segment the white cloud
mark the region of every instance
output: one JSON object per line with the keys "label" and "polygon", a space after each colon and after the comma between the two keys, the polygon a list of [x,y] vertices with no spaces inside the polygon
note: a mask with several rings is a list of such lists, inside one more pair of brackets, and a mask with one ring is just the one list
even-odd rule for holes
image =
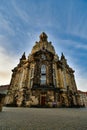
{"label": "white cloud", "polygon": [[[85,44],[83,40],[83,42],[76,41],[71,39],[61,39],[59,38],[58,42],[62,44],[61,45],[67,46],[65,45],[70,46],[74,48],[79,49],[87,50],[87,44]],[[68,51],[69,51],[69,50],[68,49]]]}
{"label": "white cloud", "polygon": [[23,9],[19,8],[15,1],[12,1],[13,8],[15,9],[16,13],[14,13],[24,21],[28,23],[29,23],[30,17],[29,19],[29,14],[26,13]]}
{"label": "white cloud", "polygon": [[0,34],[0,50],[2,48],[8,51],[8,53],[13,53],[13,50],[9,49],[12,48],[13,45],[11,41],[10,40],[9,36],[2,34]]}
{"label": "white cloud", "polygon": [[[54,25],[53,18],[51,18],[51,14],[52,16],[51,11],[49,7],[49,4],[47,3],[44,5],[41,4],[41,7],[38,7],[38,3],[37,5],[35,4],[31,5],[33,6],[28,5],[28,8],[31,8],[29,9],[31,10],[28,9],[28,11],[25,9],[24,9],[18,5],[15,1],[12,1],[12,4],[15,11],[14,11],[16,16],[18,16],[18,17],[29,25],[35,27],[35,26],[42,29],[49,27],[54,27],[59,29],[60,28],[61,30],[60,24],[62,24],[57,21],[57,26]],[[45,9],[48,11],[45,12],[43,8],[45,5]],[[40,13],[39,11],[40,9]],[[27,6],[26,7],[27,9]]]}
{"label": "white cloud", "polygon": [[4,45],[4,44],[8,43],[8,37],[4,35],[1,34],[0,37],[0,45]]}
{"label": "white cloud", "polygon": [[4,17],[0,12],[0,31],[1,29],[3,34],[3,31],[6,31],[7,35],[8,34],[14,35],[15,33],[13,29],[11,28],[11,24],[9,18],[8,20],[4,18]]}
{"label": "white cloud", "polygon": [[69,0],[68,13],[67,12],[68,16],[68,20],[66,21],[68,21],[67,26],[67,32],[71,32],[71,27],[70,29],[71,25],[72,18],[73,6],[73,1],[71,0]]}
{"label": "white cloud", "polygon": [[11,71],[17,64],[17,60],[16,62],[17,57],[13,56],[15,57],[8,55],[8,54],[6,50],[2,47],[0,47],[0,85],[7,84],[11,83],[10,82],[11,76]]}
{"label": "white cloud", "polygon": [[78,89],[83,91],[87,91],[87,78],[82,76],[76,78],[77,83],[77,87]]}
{"label": "white cloud", "polygon": [[78,48],[82,49],[87,50],[87,45],[83,44],[80,44],[76,45],[76,48]]}
{"label": "white cloud", "polygon": [[84,69],[79,67],[74,61],[74,58],[72,58],[69,56],[67,56],[69,66],[76,72],[74,74],[77,87],[78,90],[87,91],[87,76],[86,71],[84,74]]}

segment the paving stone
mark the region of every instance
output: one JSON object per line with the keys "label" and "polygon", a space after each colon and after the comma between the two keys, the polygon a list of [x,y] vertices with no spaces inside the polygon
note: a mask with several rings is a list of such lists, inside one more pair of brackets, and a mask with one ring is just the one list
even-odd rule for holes
{"label": "paving stone", "polygon": [[67,108],[35,108],[16,108],[4,107],[1,113],[0,114],[0,130],[87,130],[87,108],[75,108],[71,109]]}

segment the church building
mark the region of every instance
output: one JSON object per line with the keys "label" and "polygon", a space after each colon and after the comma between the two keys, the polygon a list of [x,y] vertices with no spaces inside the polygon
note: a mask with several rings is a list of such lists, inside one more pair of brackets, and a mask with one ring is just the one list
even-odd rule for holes
{"label": "church building", "polygon": [[26,58],[25,53],[21,56],[19,64],[12,70],[12,76],[10,84],[6,98],[6,105],[9,106],[15,106],[22,107],[20,106],[31,107],[72,107],[79,106],[80,104],[79,100],[79,96],[74,76],[74,71],[67,63],[67,61],[63,53],[62,54],[60,58],[59,57],[56,53],[52,43],[47,41],[48,36],[43,32],[40,36],[40,38],[39,42],[36,42],[32,49],[31,53],[29,54],[28,58]]}

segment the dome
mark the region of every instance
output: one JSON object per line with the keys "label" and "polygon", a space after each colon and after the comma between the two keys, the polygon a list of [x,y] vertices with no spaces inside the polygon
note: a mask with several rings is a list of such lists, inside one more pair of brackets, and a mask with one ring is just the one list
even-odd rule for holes
{"label": "dome", "polygon": [[35,45],[34,45],[31,53],[33,54],[41,50],[46,50],[52,53],[53,54],[55,54],[55,50],[52,44],[50,44],[52,43],[47,41],[48,35],[47,37],[46,33],[42,32],[40,36],[38,37],[40,37],[40,41],[38,43],[37,41]]}

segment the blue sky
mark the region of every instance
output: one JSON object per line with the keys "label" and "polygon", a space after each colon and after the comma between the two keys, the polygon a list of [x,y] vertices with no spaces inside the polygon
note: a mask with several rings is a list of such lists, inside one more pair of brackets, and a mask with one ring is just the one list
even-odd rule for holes
{"label": "blue sky", "polygon": [[56,52],[60,58],[62,52],[63,52],[66,58],[68,63],[75,71],[75,76],[76,82],[78,89],[80,89],[84,91],[87,91],[87,0],[8,0],[0,0],[0,58],[0,85],[4,84],[8,84],[10,83],[11,75],[11,70],[17,65],[22,54],[25,50],[27,57],[31,51],[32,48],[35,43],[35,41],[39,41],[39,36],[44,30],[48,36],[48,41],[52,41],[52,43],[55,48]]}

